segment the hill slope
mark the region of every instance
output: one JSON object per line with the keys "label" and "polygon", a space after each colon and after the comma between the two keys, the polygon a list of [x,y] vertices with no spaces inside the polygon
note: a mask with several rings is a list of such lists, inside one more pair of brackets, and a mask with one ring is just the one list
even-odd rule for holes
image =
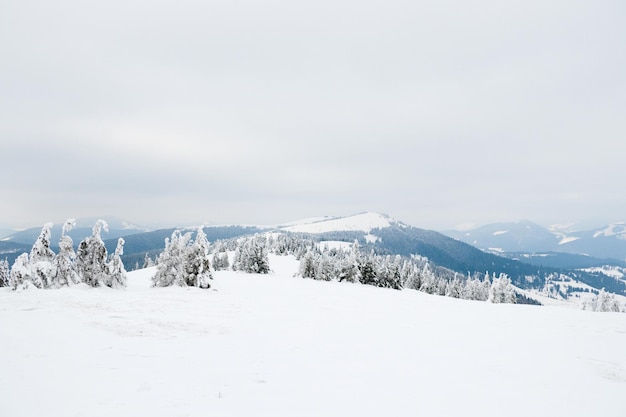
{"label": "hill slope", "polygon": [[16,293],[0,288],[0,354],[4,359],[0,382],[0,414],[14,417],[87,415],[212,416],[372,416],[461,415],[508,416],[549,415],[622,417],[623,413],[623,392],[626,381],[626,331],[622,313],[593,313],[562,308],[498,305],[433,296],[409,290],[399,291],[343,283],[306,280],[292,277],[298,262],[288,257],[271,257],[273,273],[264,277],[231,272],[216,272],[212,291],[192,288],[149,288],[151,269],[129,273],[129,288],[124,291],[78,287],[66,289]]}

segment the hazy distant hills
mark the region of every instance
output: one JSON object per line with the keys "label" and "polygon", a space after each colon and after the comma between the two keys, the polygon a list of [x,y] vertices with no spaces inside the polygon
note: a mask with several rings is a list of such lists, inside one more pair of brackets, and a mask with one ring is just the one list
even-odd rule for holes
{"label": "hazy distant hills", "polygon": [[444,234],[487,251],[502,253],[536,253],[549,252],[586,255],[591,257],[603,259],[612,258],[623,262],[626,258],[626,225],[621,223],[612,224],[595,230],[566,232],[560,231],[553,231],[528,221],[489,224],[469,231],[443,231]]}
{"label": "hazy distant hills", "polygon": [[[112,239],[146,232],[150,230],[142,226],[138,226],[124,220],[116,218],[106,218],[109,230],[103,233],[103,237]],[[12,233],[2,239],[2,241],[28,245],[31,246],[40,234],[43,226],[34,227]],[[67,234],[77,243],[92,234],[93,226],[98,219],[94,218],[76,219],[76,226]],[[55,223],[51,231],[51,246],[56,249],[62,233],[63,223]]]}

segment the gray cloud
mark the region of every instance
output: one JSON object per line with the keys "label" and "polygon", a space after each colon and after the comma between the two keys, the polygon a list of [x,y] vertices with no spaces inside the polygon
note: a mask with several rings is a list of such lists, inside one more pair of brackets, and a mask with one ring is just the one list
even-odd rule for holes
{"label": "gray cloud", "polygon": [[25,225],[72,216],[114,214],[140,223],[275,222],[301,217],[380,210],[419,226],[441,228],[462,224],[526,218],[540,222],[605,221],[622,220],[626,199],[621,191],[625,103],[624,6],[619,1],[582,2],[560,1],[493,2],[318,1],[314,2],[193,1],[23,2],[9,0],[0,5],[0,130],[2,191],[1,222]]}

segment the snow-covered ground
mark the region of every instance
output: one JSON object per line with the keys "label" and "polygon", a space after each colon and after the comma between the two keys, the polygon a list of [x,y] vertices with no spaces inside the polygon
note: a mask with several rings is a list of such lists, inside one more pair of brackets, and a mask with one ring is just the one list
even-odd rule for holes
{"label": "snow-covered ground", "polygon": [[324,233],[338,231],[360,231],[368,233],[373,229],[390,227],[391,219],[388,217],[378,213],[368,212],[347,217],[332,219],[327,219],[320,221],[303,224],[295,225],[284,228],[285,230],[293,232],[319,234]]}
{"label": "snow-covered ground", "polygon": [[290,257],[270,257],[273,273],[264,277],[232,272],[216,272],[213,289],[179,288],[149,288],[152,269],[130,273],[127,290],[95,289],[80,286],[59,290],[13,292],[0,288],[0,416],[151,416],[531,416],[626,416],[626,314],[587,312],[563,308],[489,304],[428,295],[412,290],[397,291],[344,283],[315,281],[292,277],[298,263]]}

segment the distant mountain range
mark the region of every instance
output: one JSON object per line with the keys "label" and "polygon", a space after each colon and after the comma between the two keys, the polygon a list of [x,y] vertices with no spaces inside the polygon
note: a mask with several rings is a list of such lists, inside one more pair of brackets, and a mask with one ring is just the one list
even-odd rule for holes
{"label": "distant mountain range", "polygon": [[468,231],[443,231],[446,235],[477,247],[483,250],[495,253],[562,253],[584,255],[595,258],[604,259],[614,259],[622,262],[626,261],[626,223],[616,223],[595,230],[566,232],[559,230],[551,230],[528,221],[519,222],[490,224]]}
{"label": "distant mountain range", "polygon": [[[587,239],[576,235],[558,236],[546,229],[528,222],[493,225],[451,237],[435,231],[416,228],[379,213],[362,213],[357,215],[345,217],[326,217],[274,226],[205,226],[204,230],[210,242],[258,233],[287,233],[323,242],[333,241],[358,242],[362,249],[380,254],[417,255],[428,258],[433,264],[461,274],[507,274],[519,288],[541,290],[547,282],[557,279],[568,281],[567,288],[579,290],[599,289],[603,288],[619,294],[626,294],[626,283],[623,278],[608,275],[599,270],[581,269],[611,265],[626,266],[614,261],[607,261],[580,255],[571,255],[565,260],[561,254],[540,256],[528,256],[525,251],[534,248],[549,250],[555,246],[562,247],[578,241],[582,243]],[[109,231],[102,236],[110,253],[114,250],[118,237],[124,237],[125,241],[123,260],[127,269],[131,270],[142,266],[146,255],[155,260],[164,247],[164,240],[171,235],[174,228],[146,231],[122,221],[111,221]],[[11,264],[19,253],[28,252],[42,228],[34,228],[14,234],[0,242],[0,259],[6,257]],[[610,229],[602,229],[602,233],[589,233],[593,242],[602,242],[606,239],[620,241],[618,226]],[[81,221],[78,227],[70,233],[76,247],[80,241],[91,233],[91,225],[86,221]],[[55,248],[60,236],[60,225],[53,229],[52,243]],[[490,251],[481,250],[481,246]]]}

